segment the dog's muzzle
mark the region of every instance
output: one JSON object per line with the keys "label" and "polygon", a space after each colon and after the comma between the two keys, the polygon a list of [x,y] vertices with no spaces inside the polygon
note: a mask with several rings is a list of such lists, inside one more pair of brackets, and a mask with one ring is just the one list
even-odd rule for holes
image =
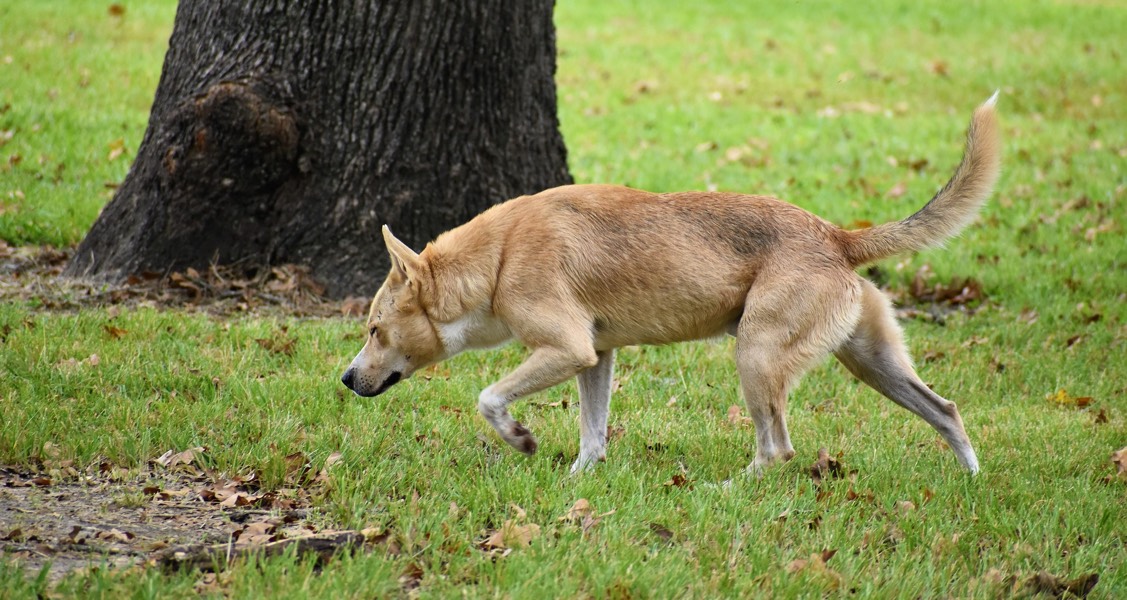
{"label": "dog's muzzle", "polygon": [[396,383],[400,381],[402,374],[399,372],[392,372],[378,388],[373,395],[379,395]]}
{"label": "dog's muzzle", "polygon": [[380,394],[402,379],[402,372],[392,372],[379,386],[374,392],[367,389],[358,389],[357,369],[353,368],[349,368],[344,373],[341,378],[342,383],[351,390],[358,395],[366,397],[372,397]]}

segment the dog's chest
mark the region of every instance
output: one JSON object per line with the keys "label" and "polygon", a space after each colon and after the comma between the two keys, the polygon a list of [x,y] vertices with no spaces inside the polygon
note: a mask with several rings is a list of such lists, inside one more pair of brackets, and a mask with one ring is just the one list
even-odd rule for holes
{"label": "dog's chest", "polygon": [[501,320],[492,315],[491,307],[484,305],[450,323],[435,324],[437,331],[448,354],[453,354],[466,349],[477,348],[487,348],[499,345],[511,339],[513,333]]}

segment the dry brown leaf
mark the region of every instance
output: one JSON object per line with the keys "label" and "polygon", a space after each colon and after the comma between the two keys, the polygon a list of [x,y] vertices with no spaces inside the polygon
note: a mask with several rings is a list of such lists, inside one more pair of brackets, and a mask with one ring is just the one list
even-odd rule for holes
{"label": "dry brown leaf", "polygon": [[256,339],[255,341],[259,346],[268,351],[275,354],[281,354],[287,356],[293,356],[295,351],[296,339],[292,338],[267,338],[263,339]]}
{"label": "dry brown leaf", "polygon": [[897,199],[903,197],[907,191],[907,186],[903,181],[898,182],[884,194],[887,198]]}
{"label": "dry brown leaf", "polygon": [[818,453],[818,457],[814,464],[810,467],[810,473],[815,485],[819,485],[825,480],[829,479],[840,478],[844,476],[844,470],[840,462],[837,458],[830,456],[826,448],[819,448]]}
{"label": "dry brown leaf", "polygon": [[117,3],[112,3],[108,8],[108,15],[116,17],[120,17],[124,16],[126,10],[124,6]]}
{"label": "dry brown leaf", "polygon": [[1034,593],[1048,594],[1058,598],[1062,598],[1069,594],[1076,597],[1085,598],[1092,590],[1098,582],[1099,578],[1098,573],[1091,573],[1072,580],[1068,580],[1049,574],[1043,570],[1028,579],[1025,586]]}
{"label": "dry brown leaf", "polygon": [[421,566],[414,562],[410,562],[405,568],[398,581],[403,591],[409,593],[421,586],[422,581],[425,573]]}
{"label": "dry brown leaf", "polygon": [[294,452],[284,457],[285,468],[285,480],[289,483],[297,485],[303,485],[308,481],[311,468],[311,462],[307,455],[301,452]]}
{"label": "dry brown leaf", "polygon": [[1123,480],[1127,480],[1127,446],[1111,454],[1111,460],[1117,471],[1116,476]]}
{"label": "dry brown leaf", "polygon": [[533,539],[539,536],[541,526],[534,524],[518,525],[515,520],[505,520],[501,528],[492,533],[482,545],[486,550],[528,547]]}
{"label": "dry brown leaf", "polygon": [[259,522],[250,523],[240,531],[238,537],[240,538],[245,535],[266,535],[273,534],[277,529],[277,524],[269,521],[257,521]]}
{"label": "dry brown leaf", "polygon": [[593,514],[594,510],[587,499],[581,498],[574,503],[564,516],[559,517],[557,521],[576,524],[581,523],[584,518]]}
{"label": "dry brown leaf", "polygon": [[823,578],[828,586],[832,589],[836,589],[841,586],[844,580],[841,575],[827,566],[826,562],[836,554],[836,550],[825,550],[820,553],[811,554],[809,558],[792,560],[785,568],[786,572],[792,574],[804,572]]}
{"label": "dry brown leaf", "polygon": [[196,459],[198,455],[207,452],[205,448],[201,446],[188,449],[181,452],[177,453],[170,449],[160,457],[154,460],[154,462],[171,469],[181,465],[189,465]]}
{"label": "dry brown leaf", "polygon": [[136,536],[133,534],[128,532],[124,532],[115,528],[113,528],[108,531],[98,531],[95,536],[99,540],[110,542],[124,543],[128,543]]}
{"label": "dry brown leaf", "polygon": [[662,484],[666,487],[687,487],[691,490],[693,487],[690,480],[682,474],[674,474],[671,478]]}
{"label": "dry brown leaf", "polygon": [[666,542],[671,542],[674,536],[672,531],[660,523],[653,522],[649,524],[650,530],[660,539]]}
{"label": "dry brown leaf", "polygon": [[1047,396],[1049,401],[1059,406],[1077,408],[1082,409],[1087,407],[1091,404],[1093,399],[1085,396],[1079,397],[1072,397],[1063,387],[1056,392]]}
{"label": "dry brown leaf", "polygon": [[350,296],[343,301],[341,305],[341,315],[347,317],[360,317],[365,315],[368,311],[370,298],[355,296]]}
{"label": "dry brown leaf", "polygon": [[107,144],[109,148],[108,161],[112,162],[125,153],[125,142],[123,138],[119,138]]}
{"label": "dry brown leaf", "polygon": [[731,405],[728,410],[727,414],[728,422],[734,426],[740,426],[752,423],[752,418],[743,416],[741,407],[738,405]]}
{"label": "dry brown leaf", "polygon": [[105,325],[104,328],[105,332],[113,339],[119,339],[125,336],[129,331],[110,325]]}

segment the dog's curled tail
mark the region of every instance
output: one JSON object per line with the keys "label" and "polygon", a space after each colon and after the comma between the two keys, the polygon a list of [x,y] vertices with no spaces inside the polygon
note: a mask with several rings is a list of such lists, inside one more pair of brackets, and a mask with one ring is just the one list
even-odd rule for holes
{"label": "dog's curled tail", "polygon": [[868,228],[843,232],[843,248],[848,261],[857,266],[909,251],[916,251],[939,245],[956,234],[971,221],[990,194],[1000,172],[1000,146],[995,105],[998,95],[997,91],[993,96],[975,110],[968,130],[964,156],[950,180],[922,209],[905,219]]}

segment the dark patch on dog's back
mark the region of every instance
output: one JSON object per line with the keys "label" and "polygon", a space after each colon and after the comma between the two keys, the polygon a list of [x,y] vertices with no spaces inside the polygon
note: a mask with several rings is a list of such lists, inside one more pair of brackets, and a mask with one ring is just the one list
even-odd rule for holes
{"label": "dark patch on dog's back", "polygon": [[747,256],[761,255],[778,240],[777,225],[759,198],[735,195],[720,196],[710,193],[682,193],[673,195],[663,195],[662,199],[669,204],[677,218],[706,241],[712,240],[725,244],[736,253]]}
{"label": "dark patch on dog's back", "polygon": [[[651,238],[648,234],[667,235],[672,225],[687,236],[699,239],[702,248],[719,241],[737,254],[748,256],[760,255],[779,239],[778,224],[769,211],[773,208],[765,198],[735,194],[689,193],[650,195],[644,199],[632,199],[615,206],[615,210],[600,210],[580,199],[564,198],[556,200],[558,208],[581,217],[584,231],[597,237],[604,243],[623,253],[633,252],[640,241]],[[779,201],[769,201],[773,204],[793,208]]]}

